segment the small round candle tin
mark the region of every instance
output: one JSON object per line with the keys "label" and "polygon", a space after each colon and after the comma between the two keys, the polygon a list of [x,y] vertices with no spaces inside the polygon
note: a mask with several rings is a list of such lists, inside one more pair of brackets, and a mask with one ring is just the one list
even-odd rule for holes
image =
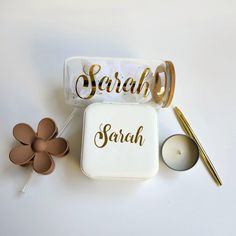
{"label": "small round candle tin", "polygon": [[199,158],[199,150],[197,145],[193,139],[188,136],[181,134],[178,134],[171,136],[165,140],[162,146],[161,152],[164,163],[170,168],[177,171],[184,171],[189,169],[193,167],[197,162]]}

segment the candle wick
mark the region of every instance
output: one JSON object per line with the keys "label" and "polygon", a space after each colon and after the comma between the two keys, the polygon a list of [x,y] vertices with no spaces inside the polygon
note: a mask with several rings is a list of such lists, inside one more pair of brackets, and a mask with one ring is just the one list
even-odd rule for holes
{"label": "candle wick", "polygon": [[180,156],[182,154],[180,150],[177,151],[177,152]]}

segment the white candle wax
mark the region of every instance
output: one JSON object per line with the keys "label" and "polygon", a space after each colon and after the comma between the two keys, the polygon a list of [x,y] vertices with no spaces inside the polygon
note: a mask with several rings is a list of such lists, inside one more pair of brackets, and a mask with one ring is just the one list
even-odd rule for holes
{"label": "white candle wax", "polygon": [[189,137],[185,135],[180,134],[169,137],[166,141],[165,141],[162,147],[162,154],[163,160],[167,166],[175,170],[180,171],[186,170],[191,168],[195,165],[198,160],[199,156],[199,150],[197,144]]}

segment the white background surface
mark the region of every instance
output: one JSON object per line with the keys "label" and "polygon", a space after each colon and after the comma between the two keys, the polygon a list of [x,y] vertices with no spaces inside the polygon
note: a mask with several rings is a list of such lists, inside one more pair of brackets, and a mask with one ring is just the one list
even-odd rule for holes
{"label": "white background surface", "polygon": [[[236,137],[235,126],[236,115],[235,100],[235,78],[236,2],[232,1],[107,1],[103,0],[97,1],[14,1],[0,0],[0,129],[0,235],[6,236],[19,235],[27,236],[52,235],[84,236],[97,235],[105,236],[116,235],[215,235],[236,236],[235,222],[236,212],[236,172],[235,141]],[[64,135],[68,138],[71,144],[71,152],[69,156],[56,162],[55,172],[49,176],[37,176],[32,180],[29,192],[23,196],[18,192],[31,170],[12,165],[8,159],[8,152],[15,143],[12,136],[12,127],[19,122],[26,122],[35,127],[42,117],[51,116],[61,126],[72,108],[64,104],[62,88],[62,71],[64,58],[75,55],[150,58],[159,58],[172,60],[176,66],[177,82],[175,101],[182,109],[191,123],[216,167],[224,183],[223,187],[217,188],[200,160],[192,170],[182,173],[177,173],[167,169],[161,162],[159,174],[152,180],[145,182],[92,181],[82,174],[79,167],[79,160],[81,133],[81,114],[77,115]],[[171,111],[160,111],[160,135],[161,141],[168,136],[181,131]]]}

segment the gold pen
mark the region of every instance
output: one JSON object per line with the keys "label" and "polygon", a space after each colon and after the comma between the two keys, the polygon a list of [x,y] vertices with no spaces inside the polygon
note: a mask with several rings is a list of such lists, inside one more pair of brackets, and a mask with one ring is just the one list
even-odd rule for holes
{"label": "gold pen", "polygon": [[190,136],[196,143],[198,146],[200,155],[203,161],[211,175],[215,181],[217,185],[221,186],[222,184],[222,182],[215,168],[209,158],[202,146],[200,142],[195,134],[192,129],[190,125],[183,114],[178,107],[174,107],[173,109],[181,126],[186,134]]}

